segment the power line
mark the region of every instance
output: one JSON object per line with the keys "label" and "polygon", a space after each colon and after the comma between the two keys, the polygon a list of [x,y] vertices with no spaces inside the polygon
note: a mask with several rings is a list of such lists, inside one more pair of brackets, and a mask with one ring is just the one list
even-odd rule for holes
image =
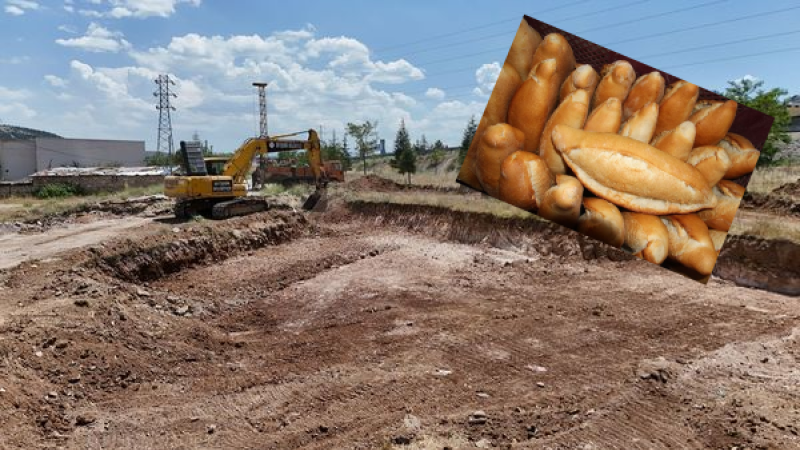
{"label": "power line", "polygon": [[695,47],[679,50],[643,56],[639,59],[660,57],[674,54],[690,52],[699,50],[724,46],[744,42],[750,42],[763,39],[780,36],[800,33],[800,29],[791,31],[753,37],[726,42]]}
{"label": "power line", "polygon": [[653,15],[641,17],[635,19],[612,24],[608,24],[597,27],[579,31],[573,34],[584,33],[598,30],[611,28],[636,22],[683,12],[701,8],[729,1],[727,0],[716,0],[714,1],[705,3],[686,8],[682,8],[670,11],[659,13]]}
{"label": "power line", "polygon": [[704,64],[708,63],[726,61],[742,59],[757,56],[780,53],[787,52],[796,51],[800,50],[800,47],[793,47],[789,48],[770,51],[764,51],[750,54],[746,55],[742,55],[733,57],[713,59],[690,63],[676,65],[664,67],[667,68],[675,68],[691,66]]}

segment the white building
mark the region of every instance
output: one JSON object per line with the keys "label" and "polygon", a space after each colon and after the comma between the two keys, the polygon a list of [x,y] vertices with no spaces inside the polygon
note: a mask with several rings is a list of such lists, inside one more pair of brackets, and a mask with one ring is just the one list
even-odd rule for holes
{"label": "white building", "polygon": [[60,167],[138,167],[143,165],[145,153],[144,141],[44,138],[37,138],[29,140],[0,140],[0,181],[11,181],[23,179],[38,171]]}

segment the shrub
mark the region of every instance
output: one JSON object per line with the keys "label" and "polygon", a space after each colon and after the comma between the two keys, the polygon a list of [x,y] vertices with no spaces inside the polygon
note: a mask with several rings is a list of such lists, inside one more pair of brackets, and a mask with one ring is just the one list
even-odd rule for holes
{"label": "shrub", "polygon": [[35,196],[42,199],[73,196],[84,195],[84,191],[79,185],[68,184],[54,183],[42,186],[35,191]]}

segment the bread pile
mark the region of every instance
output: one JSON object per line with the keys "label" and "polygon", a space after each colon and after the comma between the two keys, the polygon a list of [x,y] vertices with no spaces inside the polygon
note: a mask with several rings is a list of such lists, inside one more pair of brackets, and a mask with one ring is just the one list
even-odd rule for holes
{"label": "bread pile", "polygon": [[667,86],[664,77],[656,71],[638,76],[629,62],[622,60],[606,65],[599,74],[591,65],[578,63],[566,38],[556,33],[542,37],[523,20],[518,30],[458,177],[460,181],[488,194],[631,253],[653,263],[675,262],[696,278],[709,277],[745,189],[731,180],[753,171],[760,153],[747,138],[729,131],[737,112],[736,101],[698,101],[699,87],[682,80]]}

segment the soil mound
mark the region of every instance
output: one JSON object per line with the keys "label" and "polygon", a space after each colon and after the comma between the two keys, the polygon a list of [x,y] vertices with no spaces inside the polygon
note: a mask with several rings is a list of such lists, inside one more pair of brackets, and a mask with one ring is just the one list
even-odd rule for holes
{"label": "soil mound", "polygon": [[773,194],[783,195],[787,196],[800,197],[800,180],[794,182],[785,184],[777,188],[772,191]]}
{"label": "soil mound", "polygon": [[733,281],[739,286],[753,287],[786,295],[800,296],[800,267],[797,263],[800,259],[800,245],[790,241],[782,240],[771,240],[750,236],[733,235],[728,237],[722,249],[713,273],[721,278]]}
{"label": "soil mound", "polygon": [[755,210],[766,211],[781,215],[800,215],[800,203],[792,198],[781,194],[776,194],[774,190],[773,193],[767,194],[752,193],[746,192],[741,203],[741,208]]}
{"label": "soil mound", "polygon": [[391,180],[380,177],[379,176],[370,174],[349,182],[345,185],[348,187],[355,190],[390,192],[399,191],[404,189],[404,186]]}

